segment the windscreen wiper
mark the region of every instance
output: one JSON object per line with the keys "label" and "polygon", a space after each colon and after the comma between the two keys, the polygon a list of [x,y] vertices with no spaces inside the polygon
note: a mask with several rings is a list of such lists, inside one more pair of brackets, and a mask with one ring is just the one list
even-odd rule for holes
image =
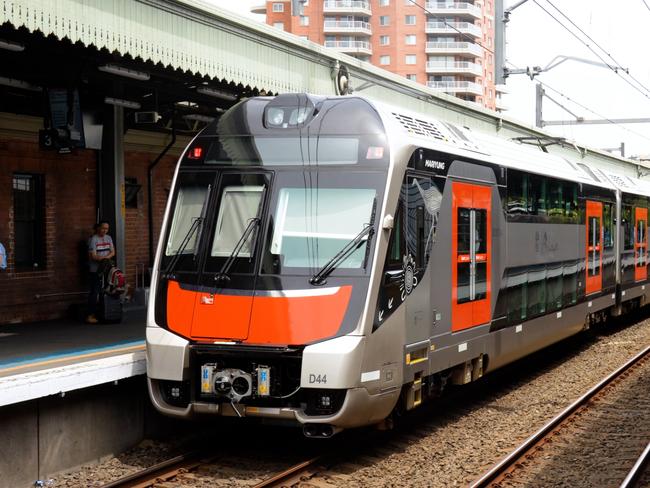
{"label": "windscreen wiper", "polygon": [[369,236],[366,240],[368,244],[374,232],[374,228],[371,224],[367,224],[362,230],[339,251],[316,273],[310,278],[310,283],[314,285],[319,285],[324,284],[327,276],[333,271],[353,252],[361,246],[365,236]]}
{"label": "windscreen wiper", "polygon": [[192,223],[190,228],[186,234],[181,244],[176,252],[170,261],[163,274],[163,277],[166,278],[172,277],[172,274],[181,256],[185,250],[191,239],[193,235],[196,231],[201,225],[205,217],[197,217]]}
{"label": "windscreen wiper", "polygon": [[[193,221],[178,249],[170,261],[163,274],[164,279],[171,277],[180,258],[191,239],[193,235],[198,229],[203,229],[202,225],[206,217],[208,204],[210,197],[212,185],[208,185],[200,216]],[[196,258],[196,247],[200,242],[202,232],[200,230],[195,241],[194,258]]]}
{"label": "windscreen wiper", "polygon": [[227,259],[224,263],[220,271],[216,274],[214,279],[218,282],[223,281],[229,281],[230,279],[228,274],[230,269],[244,246],[248,238],[261,221],[260,217],[255,217],[250,219],[247,226]]}

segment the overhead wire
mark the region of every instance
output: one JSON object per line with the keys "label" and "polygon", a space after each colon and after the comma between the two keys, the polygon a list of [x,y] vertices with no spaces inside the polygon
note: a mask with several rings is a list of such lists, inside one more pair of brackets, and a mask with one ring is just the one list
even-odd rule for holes
{"label": "overhead wire", "polygon": [[[588,39],[592,42],[603,52],[623,71],[642,88],[647,92],[650,92],[650,90],[640,81],[633,75],[629,71],[629,69],[623,67],[613,56],[610,52],[604,48],[596,41],[586,32],[581,28],[570,18],[549,0],[546,0],[548,4],[549,4],[565,18],[575,27]],[[650,7],[646,2],[646,0],[642,0],[649,9]]]}
{"label": "overhead wire", "polygon": [[545,82],[538,79],[539,83],[546,88],[552,91],[563,98],[572,103],[601,119],[619,128],[645,140],[650,141],[650,137],[648,137],[639,132],[633,130],[620,123],[617,122],[599,113],[585,105],[570,97],[564,93]]}
{"label": "overhead wire", "polygon": [[[541,84],[555,93],[601,119],[606,121],[630,133],[646,140],[650,141],[650,138],[623,125],[593,110],[546,83],[538,79]],[[620,76],[617,69],[620,69],[627,73],[627,71],[619,65],[616,69],[607,62],[596,52],[550,12],[538,3],[537,0],[532,0],[537,5],[582,43],[589,47],[600,60],[611,69]],[[462,32],[444,19],[440,18],[439,20],[463,37],[473,43],[478,45],[486,51],[494,55],[494,51],[481,43],[468,34]],[[419,8],[429,15],[434,15],[431,11],[424,6],[419,4],[416,0],[408,0],[415,6]],[[581,29],[576,24],[571,21],[580,31],[609,56],[615,62],[614,58]],[[552,6],[568,19],[569,18],[549,1]],[[638,91],[640,91],[638,87],[630,84],[629,80],[622,78]],[[511,66],[516,69],[520,69],[519,67],[508,61]],[[641,92],[641,94],[649,98],[647,94]],[[647,5],[646,0],[642,0]]]}
{"label": "overhead wire", "polygon": [[642,1],[646,8],[650,11],[650,6],[647,2],[646,0],[642,0]]}
{"label": "overhead wire", "polygon": [[[627,70],[619,65],[614,66],[610,63],[588,43],[561,21],[552,13],[538,2],[538,0],[533,0],[534,3],[557,23],[591,51],[598,59],[618,76],[630,86],[646,98],[650,99],[650,90],[642,85],[643,89],[638,87],[620,73],[620,71],[627,73]],[[555,7],[564,17],[569,18]],[[574,26],[575,24],[569,19],[569,20]],[[578,29],[585,34],[579,27]],[[605,52],[605,50],[599,47],[599,48]]]}

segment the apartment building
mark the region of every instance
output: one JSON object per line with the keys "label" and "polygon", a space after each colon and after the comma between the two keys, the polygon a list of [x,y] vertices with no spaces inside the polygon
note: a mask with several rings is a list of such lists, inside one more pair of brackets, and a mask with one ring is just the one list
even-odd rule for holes
{"label": "apartment building", "polygon": [[292,12],[292,2],[288,0],[269,0],[251,10],[255,13],[266,14],[266,22],[270,25],[358,58],[435,89],[491,109],[503,110],[499,92],[494,82],[494,0],[439,1],[431,0],[308,0],[303,3],[302,12]]}

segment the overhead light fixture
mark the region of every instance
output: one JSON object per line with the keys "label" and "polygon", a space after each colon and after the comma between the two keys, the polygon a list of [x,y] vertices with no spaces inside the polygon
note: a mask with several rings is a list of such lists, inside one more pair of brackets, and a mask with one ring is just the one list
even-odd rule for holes
{"label": "overhead light fixture", "polygon": [[207,87],[198,87],[196,90],[197,93],[212,97],[219,98],[224,100],[233,101],[237,100],[238,97],[236,95],[211,88]]}
{"label": "overhead light fixture", "polygon": [[137,80],[142,81],[148,81],[150,78],[150,73],[134,70],[117,65],[111,64],[100,66],[99,65],[98,70],[104,72],[119,76]]}
{"label": "overhead light fixture", "polygon": [[32,91],[42,91],[42,87],[36,86],[24,81],[11,78],[0,77],[0,85]]}
{"label": "overhead light fixture", "polygon": [[10,51],[17,52],[21,52],[25,50],[25,46],[22,44],[15,42],[2,39],[0,39],[0,49],[4,49]]}
{"label": "overhead light fixture", "polygon": [[136,110],[141,108],[141,104],[137,102],[121,99],[110,97],[105,97],[104,102],[107,104]]}
{"label": "overhead light fixture", "polygon": [[183,119],[191,121],[197,121],[202,122],[209,123],[213,122],[216,118],[205,115],[199,114],[188,114],[183,116]]}

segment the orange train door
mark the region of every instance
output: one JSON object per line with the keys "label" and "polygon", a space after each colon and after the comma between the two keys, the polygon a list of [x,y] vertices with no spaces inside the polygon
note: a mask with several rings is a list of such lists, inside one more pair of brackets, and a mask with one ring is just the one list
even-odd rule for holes
{"label": "orange train door", "polygon": [[586,295],[601,291],[602,287],[602,245],[603,237],[602,214],[603,206],[601,202],[587,201],[586,206]]}
{"label": "orange train door", "polygon": [[492,191],[490,187],[457,182],[453,182],[452,187],[453,200],[452,207],[452,331],[462,330],[489,322],[491,317],[491,195]]}
{"label": "orange train door", "polygon": [[635,252],[635,281],[647,280],[647,252],[648,248],[647,233],[647,216],[648,210],[645,208],[635,208],[635,242],[634,246]]}

